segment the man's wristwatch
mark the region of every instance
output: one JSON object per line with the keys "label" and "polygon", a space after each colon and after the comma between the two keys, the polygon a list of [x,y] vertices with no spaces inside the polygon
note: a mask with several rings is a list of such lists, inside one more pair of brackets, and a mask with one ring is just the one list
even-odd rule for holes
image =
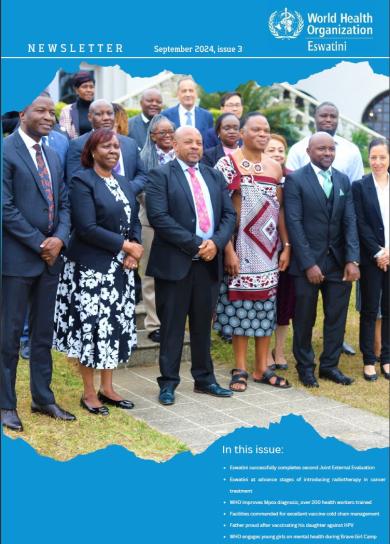
{"label": "man's wristwatch", "polygon": [[356,261],[352,261],[352,265],[353,264],[358,267],[359,267],[360,263]]}

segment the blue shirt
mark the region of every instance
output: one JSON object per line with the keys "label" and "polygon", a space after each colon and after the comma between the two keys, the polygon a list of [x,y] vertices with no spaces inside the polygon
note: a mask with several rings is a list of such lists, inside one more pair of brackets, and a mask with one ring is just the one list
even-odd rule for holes
{"label": "blue shirt", "polygon": [[214,217],[213,210],[211,202],[210,194],[206,183],[201,173],[199,168],[199,164],[194,165],[195,173],[198,180],[201,186],[202,191],[208,213],[210,220],[210,227],[206,233],[202,231],[199,226],[198,214],[197,212],[190,174],[187,170],[191,167],[189,165],[177,158],[177,160],[183,170],[185,176],[188,182],[194,202],[194,206],[196,215],[196,235],[205,240],[210,239],[214,233]]}

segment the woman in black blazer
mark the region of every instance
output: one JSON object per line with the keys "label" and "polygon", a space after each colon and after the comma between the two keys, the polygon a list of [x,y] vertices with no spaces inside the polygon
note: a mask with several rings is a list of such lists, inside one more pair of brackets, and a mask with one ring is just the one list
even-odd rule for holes
{"label": "woman in black blazer", "polygon": [[[70,195],[72,214],[73,231],[66,255],[66,262],[60,278],[56,301],[54,346],[58,351],[65,352],[71,358],[77,358],[84,385],[84,392],[80,402],[81,406],[92,414],[109,415],[107,404],[128,410],[134,406],[132,402],[124,399],[114,391],[112,384],[112,372],[119,362],[127,361],[136,344],[134,271],[143,252],[140,242],[140,224],[138,218],[138,205],[131,184],[127,179],[112,173],[120,157],[118,138],[113,131],[106,129],[95,130],[86,143],[81,158],[84,169],[72,178]],[[93,375],[95,369],[101,371],[100,391],[95,393]]]}
{"label": "woman in black blazer", "polygon": [[240,137],[240,120],[234,114],[228,113],[224,113],[218,117],[215,126],[215,131],[220,142],[217,146],[207,149],[204,153],[202,160],[203,163],[210,167],[214,167],[220,158],[233,152],[237,148]]}
{"label": "woman in black blazer", "polygon": [[372,173],[363,177],[363,179],[354,183],[352,187],[357,218],[361,250],[361,276],[360,349],[363,355],[364,371],[364,378],[368,381],[377,381],[377,375],[375,369],[376,358],[374,349],[375,327],[380,299],[382,320],[381,333],[381,353],[380,360],[381,370],[387,380],[389,377],[389,364],[390,360],[389,337],[389,142],[382,138],[376,138],[369,144],[369,162]]}

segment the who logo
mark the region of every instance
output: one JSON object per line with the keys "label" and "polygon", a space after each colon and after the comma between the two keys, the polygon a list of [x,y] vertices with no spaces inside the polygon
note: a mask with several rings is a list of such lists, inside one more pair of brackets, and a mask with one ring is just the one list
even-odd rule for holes
{"label": "who logo", "polygon": [[297,11],[290,11],[286,8],[281,11],[275,11],[269,16],[268,26],[271,33],[276,39],[286,39],[288,40],[297,38],[303,30],[304,22],[301,14]]}

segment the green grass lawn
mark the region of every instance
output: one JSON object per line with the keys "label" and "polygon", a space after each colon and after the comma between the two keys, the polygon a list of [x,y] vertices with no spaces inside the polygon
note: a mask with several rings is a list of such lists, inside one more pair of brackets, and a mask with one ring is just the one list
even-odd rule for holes
{"label": "green grass lawn", "polygon": [[[347,324],[346,341],[354,347],[357,353],[353,358],[342,354],[339,367],[345,374],[354,378],[355,382],[350,386],[337,385],[327,380],[319,380],[320,387],[316,389],[307,389],[298,381],[294,358],[292,352],[292,335],[291,326],[285,352],[289,367],[288,371],[278,371],[278,374],[287,378],[294,388],[303,389],[314,396],[324,396],[347,404],[354,407],[364,409],[380,416],[389,417],[389,382],[381,374],[376,382],[367,382],[363,377],[363,366],[362,359],[359,349],[359,314],[355,309],[355,291],[353,290],[351,297]],[[213,355],[214,361],[232,368],[234,367],[234,359],[231,345],[226,344],[214,333],[213,338]],[[322,301],[320,297],[318,305],[318,315],[313,337],[314,350],[318,359],[322,349],[322,326],[323,322]],[[254,343],[251,339],[249,343],[248,363],[249,369],[252,370],[254,358]],[[380,373],[379,364],[377,364],[377,372]]]}
{"label": "green grass lawn", "polygon": [[59,421],[37,414],[32,414],[30,408],[31,400],[29,388],[29,361],[19,360],[17,381],[18,411],[24,426],[23,434],[6,431],[7,436],[17,437],[21,436],[40,454],[64,461],[79,455],[95,451],[114,444],[122,446],[135,453],[138,457],[160,461],[167,460],[177,453],[188,449],[184,444],[174,438],[156,431],[143,422],[137,420],[120,410],[110,406],[110,416],[106,417],[95,416],[91,415],[79,406],[82,389],[82,381],[74,365],[63,355],[53,351],[54,361],[53,388],[58,404],[76,415],[77,421],[68,423]]}
{"label": "green grass lawn", "polygon": [[[110,408],[110,416],[105,418],[90,415],[78,406],[82,390],[82,383],[75,366],[68,361],[64,355],[54,352],[54,363],[53,386],[58,403],[76,415],[78,421],[70,423],[59,422],[44,416],[30,413],[29,366],[27,361],[19,360],[17,384],[18,408],[25,430],[22,435],[5,431],[10,436],[21,436],[41,454],[65,461],[78,455],[88,453],[113,444],[121,445],[142,458],[163,461],[188,448],[182,443],[166,434],[162,434],[118,409]],[[303,389],[313,395],[324,396],[373,413],[388,418],[389,394],[389,382],[381,376],[377,382],[370,383],[364,380],[362,374],[362,361],[359,353],[353,357],[342,356],[340,363],[341,370],[355,379],[355,384],[347,387],[320,379],[320,389],[306,389],[298,381],[291,349],[291,333],[287,341],[286,354],[289,365],[289,371],[279,373],[285,376],[296,389]],[[218,336],[213,333],[213,357],[216,365],[233,368],[234,360],[231,345],[222,342]],[[349,343],[358,349],[358,329],[359,315],[354,309],[354,294],[351,299],[346,338]],[[318,319],[314,332],[314,344],[316,355],[320,354],[322,343],[322,307],[319,303]],[[249,369],[252,368],[254,357],[254,344],[251,339],[248,360]]]}

